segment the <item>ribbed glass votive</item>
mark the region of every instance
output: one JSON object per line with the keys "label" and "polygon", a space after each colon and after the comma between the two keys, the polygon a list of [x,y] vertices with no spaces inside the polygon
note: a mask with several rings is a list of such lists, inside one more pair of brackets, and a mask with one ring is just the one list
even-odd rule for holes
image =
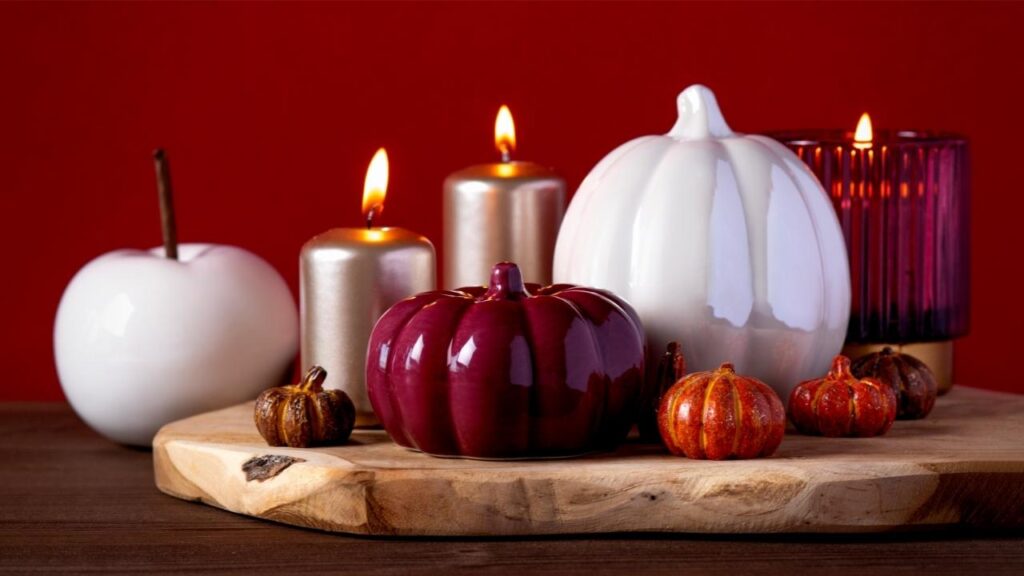
{"label": "ribbed glass votive", "polygon": [[966,140],[953,135],[915,132],[875,133],[871,143],[855,143],[851,134],[838,131],[808,131],[773,134],[794,151],[815,173],[830,196],[843,229],[848,250],[852,285],[852,303],[847,344],[904,344],[950,340],[966,334],[969,324],[969,192],[968,149]]}

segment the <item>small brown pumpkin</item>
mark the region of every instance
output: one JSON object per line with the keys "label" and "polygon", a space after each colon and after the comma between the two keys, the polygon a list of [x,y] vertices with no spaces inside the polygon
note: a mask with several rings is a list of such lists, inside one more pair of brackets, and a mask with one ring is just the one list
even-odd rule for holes
{"label": "small brown pumpkin", "polygon": [[347,440],[353,430],[355,419],[355,408],[350,398],[342,390],[324,390],[322,386],[328,372],[319,366],[313,366],[308,370],[301,383],[271,388],[261,393],[255,403],[254,419],[261,436],[272,446],[306,447],[316,445],[339,444]]}
{"label": "small brown pumpkin", "polygon": [[852,373],[859,378],[868,377],[878,379],[892,388],[898,399],[897,419],[918,419],[926,417],[934,406],[938,391],[937,381],[929,367],[918,359],[910,355],[897,352],[886,346],[882,351],[868,354],[857,359],[851,366]]}

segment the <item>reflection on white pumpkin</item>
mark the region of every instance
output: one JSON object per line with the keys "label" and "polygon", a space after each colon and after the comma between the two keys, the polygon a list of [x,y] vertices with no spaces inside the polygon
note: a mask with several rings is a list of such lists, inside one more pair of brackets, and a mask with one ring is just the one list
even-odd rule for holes
{"label": "reflection on white pumpkin", "polygon": [[786,147],[768,138],[733,133],[723,118],[711,90],[694,85],[678,96],[679,120],[666,136],[646,136],[627,142],[601,160],[582,183],[568,209],[555,250],[554,280],[606,288],[627,299],[637,310],[645,325],[653,352],[659,353],[670,340],[680,341],[690,370],[709,370],[728,360],[740,371],[764,380],[784,395],[800,381],[826,373],[831,357],[841,349],[849,316],[850,290],[847,256],[840,226],[827,196],[814,176]]}

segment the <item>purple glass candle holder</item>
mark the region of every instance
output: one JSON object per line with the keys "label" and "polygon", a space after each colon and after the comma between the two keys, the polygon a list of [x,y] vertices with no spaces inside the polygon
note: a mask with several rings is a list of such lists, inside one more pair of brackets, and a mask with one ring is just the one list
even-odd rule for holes
{"label": "purple glass candle holder", "polygon": [[849,256],[852,296],[847,345],[909,344],[946,342],[966,334],[969,326],[970,255],[969,238],[969,184],[968,145],[964,138],[949,134],[918,132],[875,132],[871,141],[857,142],[851,132],[817,130],[772,134],[796,153],[818,177],[831,199],[843,229]]}

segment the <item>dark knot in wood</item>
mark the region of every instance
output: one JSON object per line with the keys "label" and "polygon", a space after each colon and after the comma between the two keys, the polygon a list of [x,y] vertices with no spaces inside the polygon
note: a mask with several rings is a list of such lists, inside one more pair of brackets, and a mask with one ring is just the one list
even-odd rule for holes
{"label": "dark knot in wood", "polygon": [[246,481],[249,482],[256,480],[262,482],[275,477],[294,463],[299,462],[305,462],[305,459],[281,455],[264,455],[251,458],[242,464],[242,470],[246,475]]}

